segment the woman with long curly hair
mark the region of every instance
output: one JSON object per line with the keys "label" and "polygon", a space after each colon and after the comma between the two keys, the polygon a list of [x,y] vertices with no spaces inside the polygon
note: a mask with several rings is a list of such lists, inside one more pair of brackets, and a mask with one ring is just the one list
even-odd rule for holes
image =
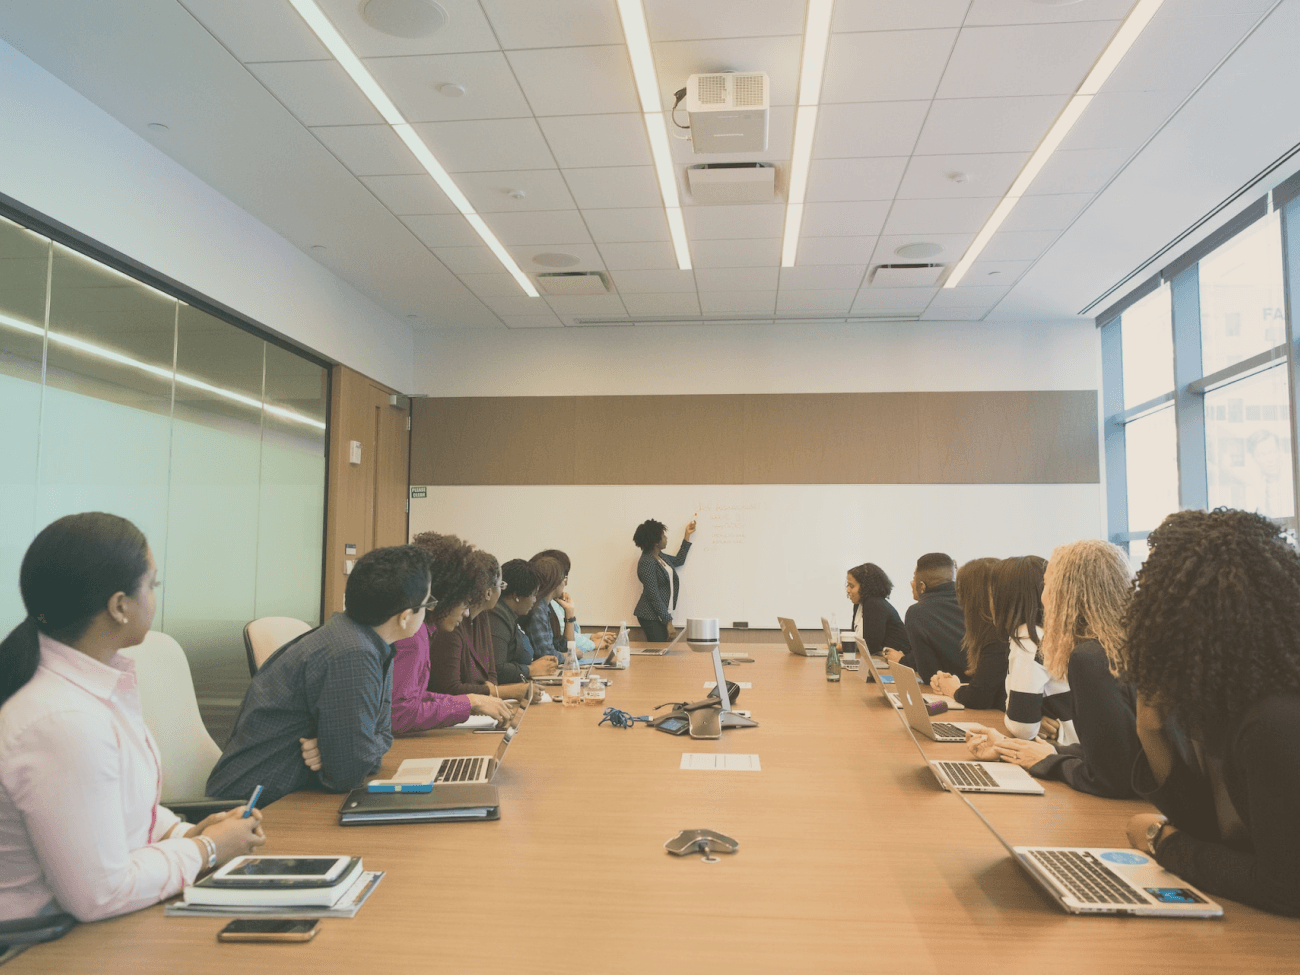
{"label": "woman with long curly hair", "polygon": [[1127,826],[1130,844],[1153,855],[1160,864],[1201,889],[1276,913],[1300,916],[1300,831],[1295,828],[1300,798],[1300,556],[1285,539],[1283,529],[1258,514],[1222,508],[1211,512],[1185,511],[1170,515],[1149,537],[1150,554],[1138,574],[1136,591],[1126,619],[1128,639],[1122,670],[1137,692],[1137,728],[1143,749],[1134,771],[1134,787],[1159,808],[1162,816],[1138,815]]}
{"label": "woman with long curly hair", "polygon": [[956,594],[963,611],[964,631],[962,647],[967,663],[968,682],[963,683],[958,676],[940,670],[931,678],[930,685],[939,694],[953,698],[967,708],[1004,710],[1006,699],[1005,681],[1007,676],[1009,651],[1008,634],[1000,629],[993,617],[992,606],[992,577],[1001,559],[986,557],[968,561],[957,571]]}
{"label": "woman with long curly hair", "polygon": [[1132,575],[1126,555],[1112,543],[1100,540],[1082,540],[1055,548],[1045,571],[1043,593],[1042,667],[1052,679],[1066,681],[1070,690],[1077,743],[1065,744],[1003,737],[990,730],[988,743],[999,759],[1024,767],[1037,777],[1061,779],[1076,790],[1108,798],[1133,798],[1132,771],[1140,748],[1135,727],[1135,699],[1132,688],[1115,679],[1127,643],[1123,620],[1132,595]]}
{"label": "woman with long curly hair", "polygon": [[881,656],[886,648],[896,649],[910,655],[911,646],[904,624],[897,611],[887,600],[894,586],[885,572],[874,563],[864,563],[846,570],[846,594],[853,605],[851,627],[873,656]]}

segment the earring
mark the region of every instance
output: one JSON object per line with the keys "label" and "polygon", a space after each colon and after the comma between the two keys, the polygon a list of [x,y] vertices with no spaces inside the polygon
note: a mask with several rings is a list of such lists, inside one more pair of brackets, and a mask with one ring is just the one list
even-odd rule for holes
{"label": "earring", "polygon": [[128,618],[124,617],[122,617],[119,621],[120,624],[126,624],[129,622]]}

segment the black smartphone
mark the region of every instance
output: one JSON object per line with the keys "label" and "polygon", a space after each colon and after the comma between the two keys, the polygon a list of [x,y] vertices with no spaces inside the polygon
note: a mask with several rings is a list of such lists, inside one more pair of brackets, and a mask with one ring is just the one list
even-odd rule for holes
{"label": "black smartphone", "polygon": [[246,919],[240,918],[232,921],[218,933],[217,940],[225,942],[304,942],[312,940],[318,931],[319,919]]}
{"label": "black smartphone", "polygon": [[678,735],[686,732],[689,726],[689,720],[684,716],[678,716],[674,715],[665,718],[654,725],[657,729],[671,734]]}

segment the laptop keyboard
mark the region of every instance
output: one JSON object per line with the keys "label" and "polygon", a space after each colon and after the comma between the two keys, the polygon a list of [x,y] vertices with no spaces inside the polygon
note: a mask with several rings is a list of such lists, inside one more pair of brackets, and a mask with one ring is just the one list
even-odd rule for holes
{"label": "laptop keyboard", "polygon": [[954,785],[981,788],[994,788],[998,786],[997,780],[993,777],[980,765],[974,763],[952,762],[938,762],[939,766],[948,778]]}
{"label": "laptop keyboard", "polygon": [[478,780],[482,777],[482,773],[488,759],[480,756],[445,760],[440,766],[434,783],[452,783]]}
{"label": "laptop keyboard", "polygon": [[931,730],[938,736],[955,740],[965,740],[965,732],[952,723],[942,722],[931,722]]}
{"label": "laptop keyboard", "polygon": [[1122,904],[1146,904],[1147,900],[1086,851],[1068,850],[1028,850],[1028,854],[1045,869],[1079,901],[1089,903]]}

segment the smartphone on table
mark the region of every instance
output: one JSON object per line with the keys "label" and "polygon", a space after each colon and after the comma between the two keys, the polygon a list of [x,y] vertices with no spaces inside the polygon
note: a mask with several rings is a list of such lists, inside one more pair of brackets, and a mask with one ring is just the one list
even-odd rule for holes
{"label": "smartphone on table", "polygon": [[319,926],[319,919],[260,919],[240,918],[232,921],[218,933],[217,940],[223,942],[304,942],[312,940],[317,933]]}

